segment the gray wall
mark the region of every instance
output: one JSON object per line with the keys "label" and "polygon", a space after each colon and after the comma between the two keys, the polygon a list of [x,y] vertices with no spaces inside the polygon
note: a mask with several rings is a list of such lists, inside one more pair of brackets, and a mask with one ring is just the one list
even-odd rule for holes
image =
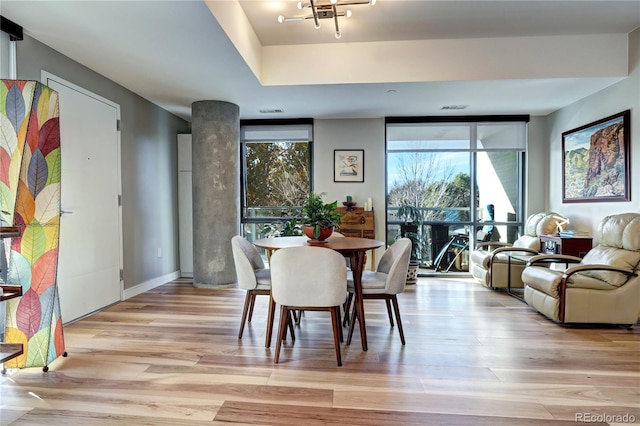
{"label": "gray wall", "polygon": [[[569,217],[571,221],[571,228],[591,231],[594,236],[597,225],[604,216],[624,212],[640,212],[640,27],[629,35],[629,77],[599,92],[548,115],[546,122],[545,141],[548,146],[548,173],[547,200],[549,209]],[[562,133],[628,109],[631,109],[631,168],[631,202],[626,202],[563,204],[562,199]]]}
{"label": "gray wall", "polygon": [[[376,238],[385,241],[385,173],[384,169],[385,161],[385,132],[384,117],[374,119],[352,119],[314,120],[313,185],[316,192],[326,192],[325,201],[330,202],[337,200],[341,206],[347,195],[351,195],[359,208],[363,207],[366,200],[371,197],[374,211]],[[364,183],[348,182],[334,182],[334,149],[351,150],[364,149]],[[383,249],[378,249],[378,253],[382,253]]]}
{"label": "gray wall", "polygon": [[528,127],[525,184],[525,217],[540,212],[548,210],[548,164],[549,148],[546,136],[546,117],[533,116],[530,120]]}
{"label": "gray wall", "polygon": [[[124,270],[124,283],[125,289],[154,280],[179,270],[177,194],[177,133],[189,133],[189,123],[171,114],[121,86],[72,60],[32,38],[26,35],[24,40],[17,43],[17,79],[40,81],[42,69],[119,104],[121,109],[121,134]],[[157,257],[157,248],[162,248],[162,257]]]}
{"label": "gray wall", "polygon": [[[352,119],[314,120],[314,166],[313,171],[314,191],[319,192],[326,192],[325,201],[331,201],[338,200],[340,207],[348,194],[352,196],[358,207],[364,207],[364,203],[368,198],[372,199],[374,211],[376,212],[376,230],[384,230],[385,188],[385,130],[383,117],[375,119]],[[335,149],[346,150],[364,149],[364,182],[334,182],[334,153]]]}

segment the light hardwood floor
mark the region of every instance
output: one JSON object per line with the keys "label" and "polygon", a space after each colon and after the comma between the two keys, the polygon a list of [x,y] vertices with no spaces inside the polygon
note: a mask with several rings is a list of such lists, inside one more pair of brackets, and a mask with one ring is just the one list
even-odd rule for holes
{"label": "light hardwood floor", "polygon": [[336,367],[329,313],[308,311],[296,331],[296,341],[283,347],[279,365],[273,365],[274,348],[264,348],[267,297],[258,297],[253,319],[239,342],[237,336],[245,292],[238,289],[195,289],[189,280],[179,279],[64,327],[68,357],[55,360],[46,374],[39,368],[24,369],[0,378],[1,425],[205,425],[218,424],[305,425],[549,425],[581,424],[576,416],[593,421],[599,415],[610,424],[623,424],[617,416],[630,415],[640,424],[640,327],[561,328],[510,296],[487,289],[467,279],[420,279],[418,285],[409,287],[399,298],[407,344],[403,348],[396,330],[389,327],[384,301],[365,301],[369,344],[368,353],[361,350],[357,327],[352,346],[343,346],[343,367]]}

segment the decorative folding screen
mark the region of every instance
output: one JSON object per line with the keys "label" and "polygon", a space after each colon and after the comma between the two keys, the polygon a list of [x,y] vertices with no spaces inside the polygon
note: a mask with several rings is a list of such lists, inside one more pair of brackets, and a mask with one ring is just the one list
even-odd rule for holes
{"label": "decorative folding screen", "polygon": [[22,285],[22,297],[8,300],[5,327],[5,342],[23,344],[23,355],[4,363],[6,368],[47,366],[65,351],[59,299],[56,281],[60,216],[60,138],[58,93],[43,84],[33,81],[2,80],[0,91],[0,180],[1,221],[19,227],[21,231],[20,237],[4,240],[4,253],[8,255],[7,284]]}

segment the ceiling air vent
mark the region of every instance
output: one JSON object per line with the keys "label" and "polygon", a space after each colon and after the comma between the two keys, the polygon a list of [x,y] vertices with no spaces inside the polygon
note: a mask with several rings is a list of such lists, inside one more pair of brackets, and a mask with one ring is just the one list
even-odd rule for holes
{"label": "ceiling air vent", "polygon": [[285,111],[282,109],[275,108],[277,109],[260,109],[259,112],[264,114],[277,113],[282,113]]}
{"label": "ceiling air vent", "polygon": [[462,110],[467,108],[469,106],[467,105],[446,105],[442,107],[441,110]]}

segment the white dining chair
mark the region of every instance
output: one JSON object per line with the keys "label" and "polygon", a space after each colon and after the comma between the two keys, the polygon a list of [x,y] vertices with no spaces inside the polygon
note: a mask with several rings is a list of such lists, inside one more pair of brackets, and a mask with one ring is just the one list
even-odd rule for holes
{"label": "white dining chair", "polygon": [[[238,335],[238,339],[242,338],[244,328],[246,322],[251,322],[256,295],[265,295],[270,296],[271,292],[271,273],[270,269],[266,268],[262,259],[256,247],[242,236],[234,236],[231,241],[233,256],[239,288],[247,289],[240,327]],[[270,314],[275,308],[275,303],[270,299],[270,304],[269,308]],[[270,330],[267,328],[267,336],[270,337]],[[267,321],[267,327],[269,327],[269,321]]]}
{"label": "white dining chair", "polygon": [[[392,302],[402,345],[406,344],[396,295],[404,291],[411,250],[411,240],[407,238],[400,238],[387,249],[381,258],[376,271],[364,271],[361,279],[363,299],[385,299],[391,327],[394,326],[391,309]],[[355,292],[353,277],[349,274],[348,287],[349,296],[347,302],[348,308]],[[347,344],[351,342],[356,316],[355,307],[352,311]]]}
{"label": "white dining chair", "polygon": [[308,246],[280,249],[271,256],[272,290],[272,296],[276,303],[281,305],[280,319],[274,363],[278,363],[282,344],[288,327],[291,321],[291,311],[295,310],[312,311],[322,310],[331,312],[335,350],[338,367],[342,365],[340,346],[340,309],[345,299],[347,288],[347,270],[344,258],[340,253],[322,247]]}

